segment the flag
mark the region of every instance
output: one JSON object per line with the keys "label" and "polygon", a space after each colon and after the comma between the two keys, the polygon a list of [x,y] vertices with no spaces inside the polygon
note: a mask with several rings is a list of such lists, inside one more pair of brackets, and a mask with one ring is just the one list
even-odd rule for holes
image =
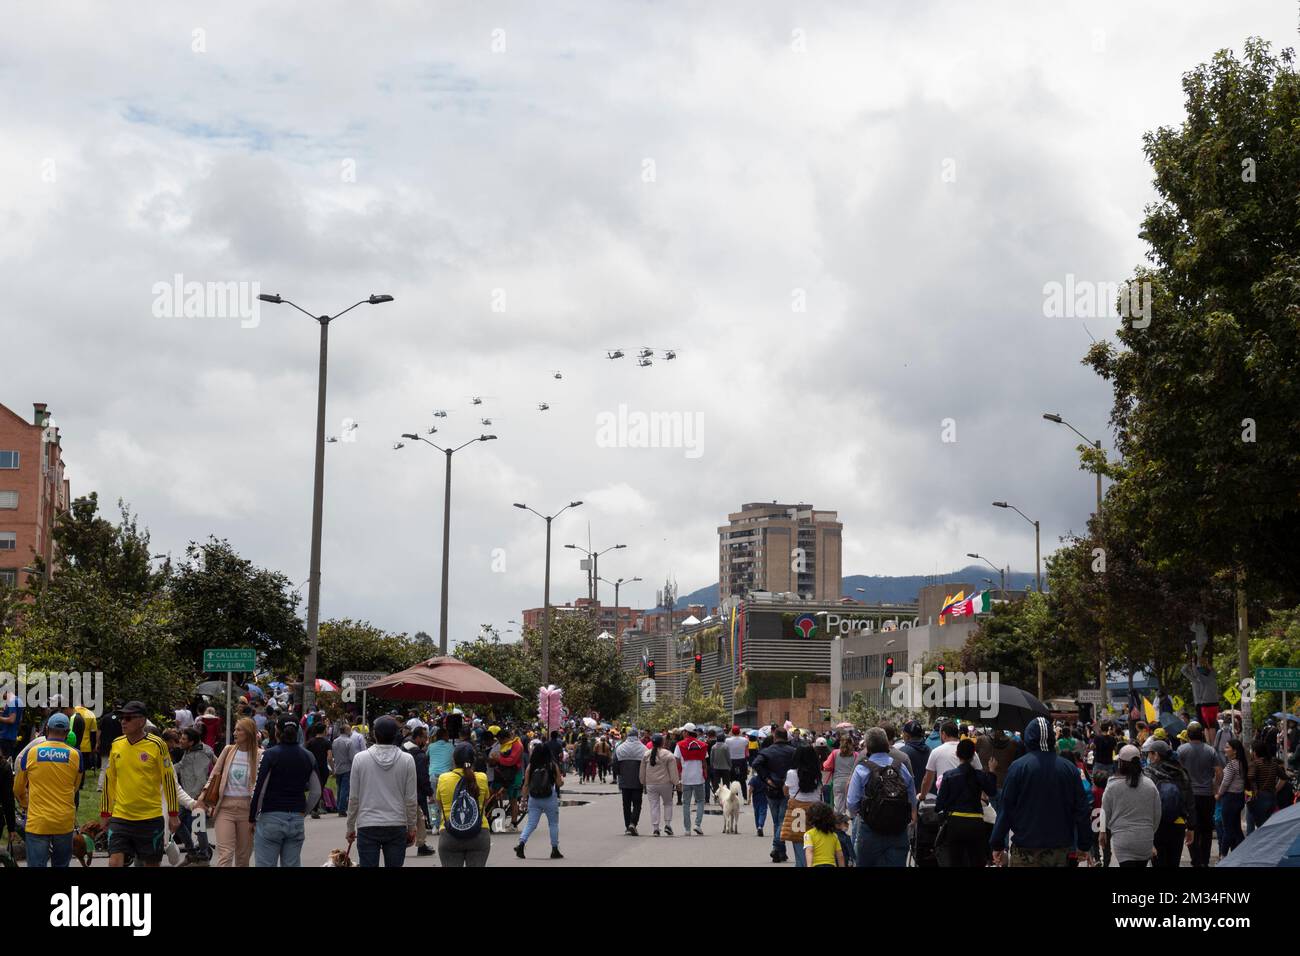
{"label": "flag", "polygon": [[[940,617],[940,623],[942,624],[945,616],[958,617],[972,616],[981,613],[987,613],[991,608],[991,592],[984,591],[973,594],[969,599],[957,600],[946,606]],[[962,596],[959,592],[958,599]]]}
{"label": "flag", "polygon": [[1145,720],[1150,723],[1158,723],[1158,715],[1150,700],[1149,701],[1144,695],[1141,699],[1144,710]]}
{"label": "flag", "polygon": [[940,617],[949,612],[951,608],[954,604],[962,602],[965,598],[964,591],[959,591],[956,596],[950,595],[946,596],[940,612]]}

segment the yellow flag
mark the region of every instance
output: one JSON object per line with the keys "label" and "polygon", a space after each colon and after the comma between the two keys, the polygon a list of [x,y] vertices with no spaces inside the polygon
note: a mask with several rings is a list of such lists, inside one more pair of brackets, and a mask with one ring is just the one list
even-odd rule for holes
{"label": "yellow flag", "polygon": [[1142,699],[1144,708],[1145,720],[1150,723],[1154,723],[1158,722],[1158,714],[1150,701],[1144,697]]}

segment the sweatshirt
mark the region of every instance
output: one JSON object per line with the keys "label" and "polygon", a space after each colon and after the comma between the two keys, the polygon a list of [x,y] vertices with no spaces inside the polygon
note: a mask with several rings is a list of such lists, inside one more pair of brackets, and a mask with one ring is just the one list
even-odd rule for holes
{"label": "sweatshirt", "polygon": [[355,756],[352,764],[346,833],[354,833],[361,827],[384,826],[401,826],[410,831],[416,830],[418,814],[415,760],[410,754],[391,744],[377,744]]}
{"label": "sweatshirt", "polygon": [[1035,717],[1028,725],[1024,735],[1025,755],[1013,762],[1005,778],[997,820],[990,838],[993,850],[1005,850],[1009,831],[1014,831],[1014,845],[1027,849],[1079,848],[1091,845],[1090,803],[1080,783],[1079,772],[1074,764],[1054,752],[1051,727],[1045,718]]}
{"label": "sweatshirt", "polygon": [[677,761],[669,751],[661,747],[655,756],[655,764],[650,764],[652,750],[648,747],[641,761],[639,773],[640,782],[647,787],[668,785],[676,786],[680,779]]}
{"label": "sweatshirt", "polygon": [[1148,860],[1161,819],[1161,805],[1160,796],[1155,784],[1149,777],[1141,775],[1137,787],[1131,787],[1123,776],[1111,776],[1102,797],[1102,808],[1113,853],[1118,862]]}

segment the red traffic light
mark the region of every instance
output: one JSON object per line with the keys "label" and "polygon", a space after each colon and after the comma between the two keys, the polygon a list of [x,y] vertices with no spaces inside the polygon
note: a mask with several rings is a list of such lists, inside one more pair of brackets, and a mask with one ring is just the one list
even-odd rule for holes
{"label": "red traffic light", "polygon": [[886,662],[887,665],[892,667],[894,664],[894,658],[890,657],[887,657]]}
{"label": "red traffic light", "polygon": [[694,658],[694,668],[696,673],[702,673],[702,655],[697,653]]}
{"label": "red traffic light", "polygon": [[937,664],[937,669],[940,674],[944,674],[946,671],[946,666],[942,663]]}

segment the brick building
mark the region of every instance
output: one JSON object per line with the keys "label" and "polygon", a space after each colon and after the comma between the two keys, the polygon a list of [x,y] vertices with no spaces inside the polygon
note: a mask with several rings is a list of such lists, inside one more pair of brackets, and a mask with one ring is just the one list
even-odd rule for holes
{"label": "brick building", "polygon": [[744,597],[755,592],[796,594],[802,600],[837,601],[841,598],[842,552],[842,526],[835,511],[818,511],[808,504],[783,504],[743,503],[741,511],[728,515],[728,524],[719,528],[719,598]]}
{"label": "brick building", "polygon": [[57,516],[68,509],[70,498],[69,486],[64,474],[59,432],[44,403],[34,403],[31,423],[0,404],[0,585],[23,587],[30,575],[23,568],[31,567],[38,555],[50,567],[55,561],[52,533]]}
{"label": "brick building", "polygon": [[[563,605],[551,604],[554,621],[571,614],[590,615],[594,614],[598,631],[606,631],[612,635],[616,635],[630,628],[636,627],[641,616],[642,612],[633,608],[608,606],[587,598],[581,598]],[[537,607],[523,610],[522,626],[540,630],[543,620],[543,607]]]}

